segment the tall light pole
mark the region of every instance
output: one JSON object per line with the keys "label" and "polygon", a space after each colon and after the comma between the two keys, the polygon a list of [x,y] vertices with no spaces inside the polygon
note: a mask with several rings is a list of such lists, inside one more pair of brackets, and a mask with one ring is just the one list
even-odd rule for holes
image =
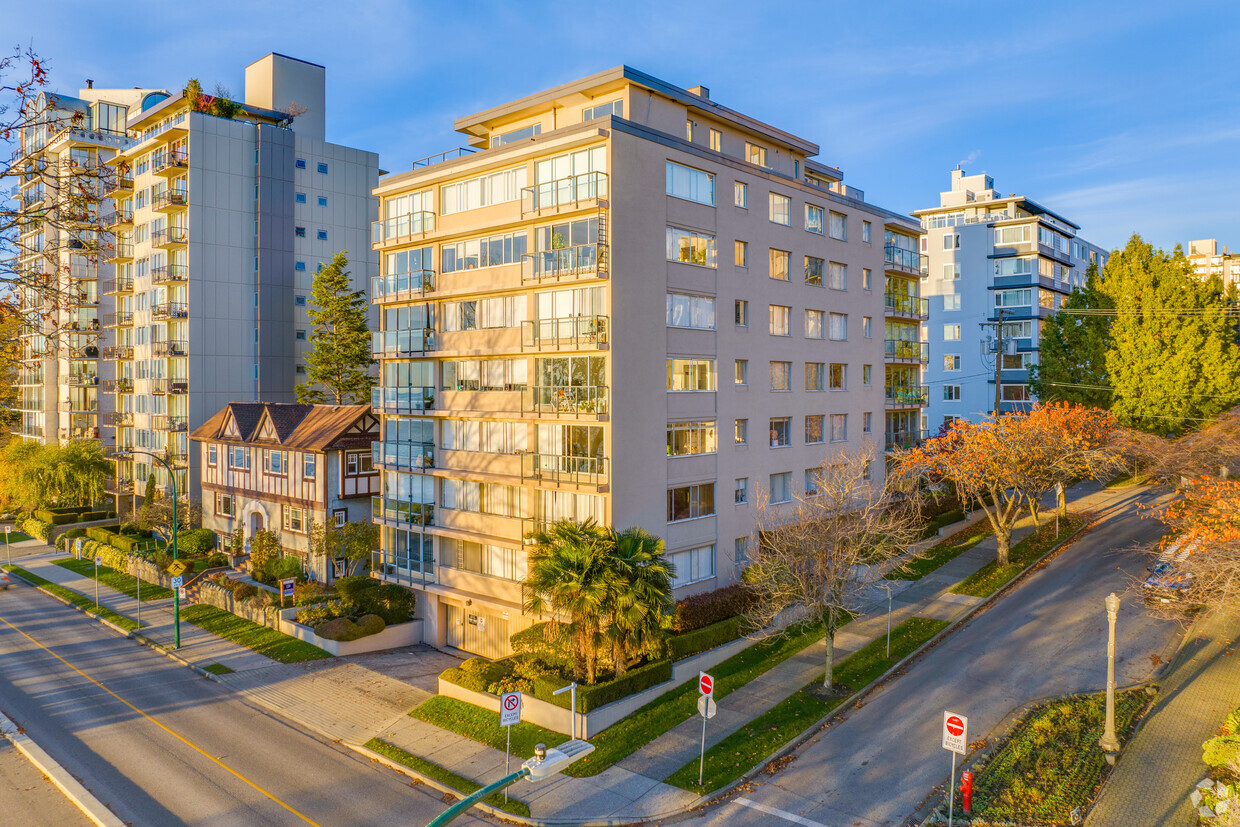
{"label": "tall light pole", "polygon": [[[172,522],[171,531],[172,557],[174,561],[178,559],[177,546],[178,523],[177,514],[177,491],[175,475],[171,467],[165,459],[152,452],[129,448],[117,454],[118,458],[138,454],[143,454],[151,457],[164,466],[168,473],[172,494]],[[179,649],[181,645],[181,640],[179,620],[179,590],[174,589],[174,648]]]}
{"label": "tall light pole", "polygon": [[1120,601],[1115,593],[1110,593],[1105,601],[1108,619],[1108,637],[1107,654],[1108,664],[1106,694],[1105,723],[1104,732],[1098,743],[1101,748],[1108,753],[1108,760],[1113,763],[1113,753],[1119,752],[1120,744],[1115,734],[1114,715],[1115,675],[1115,626]]}

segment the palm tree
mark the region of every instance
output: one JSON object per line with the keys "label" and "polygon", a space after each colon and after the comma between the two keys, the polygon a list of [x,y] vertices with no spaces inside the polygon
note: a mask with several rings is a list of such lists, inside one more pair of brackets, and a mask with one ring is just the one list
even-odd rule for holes
{"label": "palm tree", "polygon": [[534,532],[530,536],[535,543],[528,559],[528,574],[522,586],[524,608],[526,612],[570,617],[574,678],[594,683],[597,672],[597,644],[608,598],[613,591],[611,584],[612,574],[608,565],[609,533],[591,519],[581,523],[568,520],[557,521],[546,530]]}
{"label": "palm tree", "polygon": [[623,674],[631,657],[643,651],[655,655],[671,624],[674,608],[671,583],[676,569],[665,557],[663,541],[639,527],[630,527],[622,531],[610,530],[611,552],[609,559],[612,592],[609,596],[608,636],[611,640],[614,667],[617,677]]}

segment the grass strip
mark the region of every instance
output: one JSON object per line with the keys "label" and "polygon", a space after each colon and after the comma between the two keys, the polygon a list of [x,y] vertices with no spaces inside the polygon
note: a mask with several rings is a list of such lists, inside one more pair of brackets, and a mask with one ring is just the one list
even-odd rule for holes
{"label": "grass strip", "polygon": [[1070,515],[1059,520],[1059,533],[1055,534],[1056,522],[1053,518],[1011,548],[1009,555],[1009,565],[999,566],[996,561],[989,562],[980,569],[950,589],[951,593],[981,597],[988,597],[1003,587],[1062,540],[1069,536],[1085,524],[1085,517],[1078,515]]}
{"label": "grass strip", "polygon": [[[137,577],[117,571],[109,567],[100,565],[98,569],[99,582],[134,599],[138,598]],[[81,560],[74,558],[63,558],[51,561],[56,565],[79,574],[93,579],[95,575],[95,568],[93,560]],[[173,597],[173,593],[170,589],[144,581],[148,585],[142,586],[142,599],[147,600],[163,599]]]}
{"label": "grass strip", "polygon": [[842,692],[824,698],[820,677],[763,713],[706,751],[702,785],[697,784],[699,760],[695,758],[670,776],[665,782],[701,795],[718,789],[737,779],[796,736],[831,712],[855,692],[872,682],[947,626],[947,621],[913,616],[892,629],[890,658],[886,653],[886,635],[880,636],[856,652],[840,661],[834,670],[834,683]]}
{"label": "grass strip", "polygon": [[904,566],[894,569],[885,575],[885,579],[910,581],[919,579],[972,548],[994,533],[988,520],[984,520],[958,532],[936,544],[926,551],[925,555],[909,560]]}
{"label": "grass strip", "polygon": [[35,539],[32,536],[24,532],[18,531],[11,531],[7,538],[9,544]]}
{"label": "grass strip", "polygon": [[[503,751],[507,743],[507,728],[499,726],[499,713],[465,702],[444,696],[437,695],[429,699],[409,713],[413,717],[419,719]],[[524,758],[532,757],[535,744],[543,743],[550,747],[567,741],[570,737],[527,722],[523,722],[512,727],[512,755]]]}
{"label": "grass strip", "polygon": [[17,566],[5,566],[6,570],[11,572],[55,595],[79,607],[128,631],[133,631],[139,628],[139,624],[135,620],[119,614],[102,605],[96,606],[93,598],[54,583]]}
{"label": "grass strip", "polygon": [[1123,474],[1108,482],[1105,487],[1107,489],[1121,489],[1146,484],[1148,481],[1143,475]]}
{"label": "grass strip", "polygon": [[[379,739],[373,738],[364,744],[364,747],[393,761],[408,767],[441,783],[468,796],[480,789],[482,785]],[[530,814],[529,806],[524,802],[510,796],[506,802],[502,793],[492,793],[482,800],[491,806],[510,813],[528,818]]]}
{"label": "grass strip", "polygon": [[[1074,808],[1086,813],[1109,768],[1103,751],[1096,747],[1105,727],[1105,693],[1060,698],[1033,708],[1019,721],[995,753],[974,766],[973,816],[989,823],[1071,824]],[[1125,744],[1143,710],[1151,704],[1154,696],[1141,689],[1116,693],[1115,725],[1118,738]],[[963,814],[962,803],[956,800],[956,813]]]}
{"label": "grass strip", "polygon": [[201,604],[181,608],[181,617],[209,632],[251,649],[280,663],[293,663],[331,657],[330,653],[313,645],[264,626],[259,625],[217,608]]}
{"label": "grass strip", "polygon": [[222,664],[217,663],[213,663],[203,667],[205,671],[213,674],[222,675],[232,673],[236,671]]}

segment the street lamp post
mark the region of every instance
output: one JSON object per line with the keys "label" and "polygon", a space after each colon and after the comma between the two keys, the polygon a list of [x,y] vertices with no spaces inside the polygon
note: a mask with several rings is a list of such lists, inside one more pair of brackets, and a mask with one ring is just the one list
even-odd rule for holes
{"label": "street lamp post", "polygon": [[[172,494],[172,522],[171,531],[172,557],[174,561],[178,559],[177,546],[178,523],[177,514],[177,491],[175,475],[171,467],[165,459],[151,452],[131,448],[116,455],[119,457],[136,454],[143,454],[151,457],[164,466],[168,472]],[[174,649],[180,649],[181,641],[179,617],[179,590],[174,589]]]}
{"label": "street lamp post", "polygon": [[1120,750],[1120,744],[1115,734],[1114,715],[1115,677],[1115,626],[1120,601],[1114,592],[1105,599],[1108,621],[1108,637],[1107,654],[1108,664],[1106,693],[1105,726],[1104,732],[1098,743],[1101,748],[1108,753],[1108,761],[1114,763],[1114,754]]}

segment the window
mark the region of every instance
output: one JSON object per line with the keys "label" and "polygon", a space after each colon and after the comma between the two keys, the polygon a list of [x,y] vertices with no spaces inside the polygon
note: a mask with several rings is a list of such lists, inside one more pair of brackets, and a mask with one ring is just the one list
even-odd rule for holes
{"label": "window", "polygon": [[869,221],[862,221],[862,242],[867,243],[871,243],[871,237],[872,223]]}
{"label": "window", "polygon": [[748,268],[748,242],[738,240],[734,242],[734,265],[740,267]]}
{"label": "window", "polygon": [[693,138],[694,126],[694,122],[690,120],[686,120],[686,141],[692,142]]}
{"label": "window", "polygon": [[1030,241],[1030,225],[1019,226],[997,227],[994,231],[994,244],[1001,246],[1023,243]]}
{"label": "window", "polygon": [[748,503],[748,478],[740,478],[735,480],[734,499],[734,504],[743,504]]}
{"label": "window", "polygon": [[[523,166],[487,173],[477,177],[444,185],[440,189],[440,211],[445,215],[476,209],[497,204],[518,201],[527,182],[527,168]],[[429,198],[422,203],[423,209],[430,211]],[[411,214],[421,211],[410,209]]]}
{"label": "window", "polygon": [[737,419],[734,423],[734,444],[739,445],[747,445],[747,431],[748,419]]}
{"label": "window", "polygon": [[959,240],[959,235],[949,232],[943,235],[943,250],[949,250],[958,249],[960,245]]}
{"label": "window", "polygon": [[275,450],[266,450],[264,457],[265,461],[264,465],[264,469],[267,473],[281,475],[287,473],[288,467],[288,463],[287,452]]}
{"label": "window", "polygon": [[295,295],[294,300],[295,307],[296,306],[302,307],[306,306],[307,302],[306,296],[302,295]]}
{"label": "window", "polygon": [[213,466],[217,465],[217,444],[212,443],[207,446],[208,464]]}
{"label": "window", "polygon": [[830,390],[837,391],[847,390],[847,364],[837,363],[831,363],[829,369],[829,386]]}
{"label": "window", "polygon": [[865,434],[872,434],[872,423],[873,417],[872,412],[863,412],[863,425],[862,432]]}
{"label": "window", "polygon": [[863,338],[872,338],[872,317],[864,316],[863,319]]}
{"label": "window", "polygon": [[734,361],[734,384],[740,386],[748,385],[748,360],[740,359]]}
{"label": "window", "polygon": [[229,467],[237,469],[248,469],[250,465],[248,448],[233,446],[229,452]]}
{"label": "window", "polygon": [[715,206],[715,179],[712,174],[673,162],[669,160],[666,164],[666,193],[671,196],[711,206]]}
{"label": "window", "polygon": [[862,268],[862,290],[872,290],[872,270],[868,268]]}
{"label": "window", "polygon": [[306,330],[300,329],[295,331],[295,339],[298,341],[306,341]]}
{"label": "window", "polygon": [[766,148],[753,144],[746,142],[746,160],[750,163],[760,166],[766,167]]}
{"label": "window", "polygon": [[790,314],[791,308],[787,306],[773,305],[769,305],[769,331],[770,335],[782,336],[790,336]]}
{"label": "window", "polygon": [[957,354],[946,354],[944,357],[944,371],[959,371],[961,368],[961,357]]}
{"label": "window", "polygon": [[[1010,290],[997,290],[993,293],[995,307],[1026,307],[1032,305],[1033,290],[1029,288]],[[1039,291],[1050,295],[1054,295],[1048,291]]]}
{"label": "window", "polygon": [[298,169],[307,169],[306,161],[303,159],[295,159],[295,167]]}
{"label": "window", "polygon": [[805,256],[805,283],[809,285],[818,286],[822,286],[823,282],[824,260],[817,257]]}
{"label": "window", "polygon": [[689,230],[667,227],[667,260],[714,268],[716,264],[716,236]]}
{"label": "window", "polygon": [[1033,334],[1033,320],[1026,320],[1024,321],[1005,323],[1003,326],[1003,336],[1005,339],[1018,338],[1031,338]]}
{"label": "window", "polygon": [[943,335],[944,341],[959,341],[961,334],[961,324],[945,324],[943,327]]}
{"label": "window", "polygon": [[837,341],[842,341],[847,340],[847,314],[829,313],[829,339]]}
{"label": "window", "polygon": [[283,529],[299,533],[304,533],[305,529],[305,519],[304,510],[300,507],[285,505],[283,508]]}
{"label": "window", "polygon": [[667,427],[667,453],[669,457],[716,453],[716,425],[714,421],[690,421],[692,422],[669,423]]}
{"label": "window", "polygon": [[791,487],[791,474],[789,472],[770,475],[769,481],[770,493],[770,501],[772,504],[788,502],[792,500]]}
{"label": "window", "polygon": [[295,271],[306,271],[306,263],[302,261],[296,261],[295,264]]}
{"label": "window", "polygon": [[738,207],[747,209],[748,203],[748,184],[739,181],[734,183],[734,205]]}
{"label": "window", "polygon": [[295,233],[296,237],[302,238],[306,237],[306,227],[295,227]]}
{"label": "window", "polygon": [[735,538],[734,545],[734,563],[738,566],[745,566],[748,562],[748,557],[749,537]]}
{"label": "window", "polygon": [[790,256],[789,252],[771,248],[769,252],[769,275],[772,279],[788,281],[789,277]]}
{"label": "window", "polygon": [[711,330],[715,330],[715,298],[677,294],[668,294],[666,304],[667,326],[674,327]]}
{"label": "window", "polygon": [[709,136],[709,145],[711,150],[719,152],[722,151],[722,135],[720,131],[715,129],[710,129]]}
{"label": "window", "polygon": [[815,496],[820,493],[818,487],[818,477],[820,469],[816,468],[812,468],[804,470],[804,491],[807,496]]}
{"label": "window", "polygon": [[815,415],[807,415],[805,418],[805,444],[816,444],[824,442],[824,416],[820,414]]}
{"label": "window", "polygon": [[231,517],[235,515],[235,505],[233,497],[229,495],[217,493],[215,496],[215,512],[217,516]]}
{"label": "window", "polygon": [[669,489],[667,493],[667,521],[672,522],[708,516],[715,514],[714,483],[703,483]]}
{"label": "window", "polygon": [[785,225],[790,225],[790,198],[786,196],[775,193],[770,193],[769,198],[769,220],[774,223]]}
{"label": "window", "polygon": [[683,551],[674,552],[668,555],[671,562],[675,567],[676,574],[671,584],[675,588],[715,577],[715,544]]}
{"label": "window", "polygon": [[1028,402],[1032,401],[1032,396],[1027,385],[1001,385],[1002,401],[1015,402]]}
{"label": "window", "polygon": [[715,364],[713,360],[699,359],[667,358],[667,391],[715,391]]}
{"label": "window", "polygon": [[825,364],[816,362],[807,362],[805,366],[805,387],[806,391],[824,391]]}
{"label": "window", "polygon": [[946,401],[961,401],[961,385],[944,385],[943,392],[944,390],[943,399]]}
{"label": "window", "polygon": [[541,124],[534,124],[529,126],[491,137],[491,147],[494,148],[518,141],[531,139],[541,134]]}
{"label": "window", "polygon": [[847,241],[847,220],[845,214],[837,213],[832,210],[829,214],[829,233],[830,237],[838,240]]}
{"label": "window", "polygon": [[872,386],[872,365],[865,364],[862,369],[862,374],[863,386]]}
{"label": "window", "polygon": [[872,480],[872,460],[866,460],[863,465],[863,479],[867,481]]}
{"label": "window", "polygon": [[337,528],[343,528],[347,521],[347,509],[334,509],[332,515],[333,525]]}
{"label": "window", "polygon": [[824,311],[808,309],[805,312],[805,337],[812,339],[821,339],[825,337],[824,322],[825,315]]}
{"label": "window", "polygon": [[326,174],[330,171],[327,163],[319,162],[316,167],[319,174]]}
{"label": "window", "polygon": [[623,117],[623,100],[618,100],[583,109],[583,122],[606,116]]}
{"label": "window", "polygon": [[317,205],[320,207],[328,207],[328,201],[327,197],[321,196],[317,196]]}
{"label": "window", "polygon": [[958,280],[960,277],[960,263],[947,263],[943,265],[942,279],[947,280]]}
{"label": "window", "polygon": [[[447,273],[520,262],[527,249],[527,233],[523,232],[504,234],[478,238],[441,245],[441,273]],[[571,227],[563,225],[553,228],[538,228],[535,233],[541,249],[551,249],[551,245],[542,246],[541,242],[554,233],[573,234],[579,228],[575,222]],[[414,267],[412,261],[408,265],[412,272],[432,268],[427,256],[422,256],[422,267]]]}
{"label": "window", "polygon": [[734,304],[735,306],[735,324],[738,326],[748,326],[748,301],[742,300],[736,300]]}
{"label": "window", "polygon": [[307,452],[303,456],[303,477],[308,479],[316,477],[316,463],[317,459],[315,454]]}
{"label": "window", "polygon": [[369,451],[356,451],[345,453],[345,476],[357,476],[369,474],[373,472],[373,464],[372,453]]}
{"label": "window", "polygon": [[791,439],[790,435],[791,427],[791,417],[777,417],[770,419],[770,447],[774,448],[779,447],[787,447],[791,445]]}
{"label": "window", "polygon": [[791,391],[791,362],[777,361],[772,361],[770,364],[770,385],[772,391]]}
{"label": "window", "polygon": [[961,296],[958,294],[943,295],[943,311],[959,311],[961,308]]}
{"label": "window", "polygon": [[824,233],[824,208],[810,204],[805,204],[805,228],[807,231],[821,235]]}
{"label": "window", "polygon": [[328,232],[325,230],[317,230],[317,236],[318,240],[328,240]]}
{"label": "window", "polygon": [[839,290],[847,290],[847,265],[842,263],[834,262],[830,262],[828,270],[829,276],[828,286],[832,289]]}
{"label": "window", "polygon": [[833,442],[847,441],[847,414],[833,414],[830,418],[830,440]]}
{"label": "window", "polygon": [[305,193],[300,193],[295,193],[295,202],[303,204],[307,202],[307,197]]}

